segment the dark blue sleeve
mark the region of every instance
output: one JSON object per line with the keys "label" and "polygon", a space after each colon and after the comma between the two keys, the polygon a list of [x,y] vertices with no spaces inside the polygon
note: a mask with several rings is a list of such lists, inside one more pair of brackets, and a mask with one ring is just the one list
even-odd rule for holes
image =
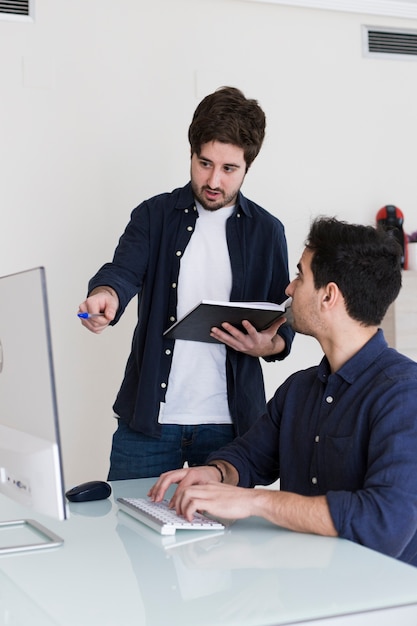
{"label": "dark blue sleeve", "polygon": [[394,394],[391,388],[387,388],[386,393],[380,394],[371,427],[367,467],[363,488],[355,491],[330,491],[326,494],[332,518],[339,536],[380,551],[397,558],[402,555],[403,560],[412,560],[413,554],[404,559],[408,544],[415,541],[417,529],[417,451],[416,380],[405,379],[397,381]]}
{"label": "dark blue sleeve", "polygon": [[[286,239],[284,226],[278,220],[278,224],[275,229],[275,234],[273,250],[271,252],[273,256],[273,275],[272,286],[273,290],[267,299],[281,304],[286,298],[285,291],[290,281],[289,277],[288,260],[288,248]],[[285,348],[280,354],[263,357],[266,362],[276,361],[280,361],[286,358],[290,352],[295,333],[287,322],[278,330],[278,334],[281,335],[285,342]]]}
{"label": "dark blue sleeve", "polygon": [[115,319],[112,324],[117,323],[130,300],[141,291],[146,273],[149,256],[149,210],[146,202],[137,207],[131,214],[131,218],[123,234],[120,238],[111,263],[104,264],[88,283],[88,293],[97,287],[106,285],[112,287],[118,295],[119,301],[119,308]]}

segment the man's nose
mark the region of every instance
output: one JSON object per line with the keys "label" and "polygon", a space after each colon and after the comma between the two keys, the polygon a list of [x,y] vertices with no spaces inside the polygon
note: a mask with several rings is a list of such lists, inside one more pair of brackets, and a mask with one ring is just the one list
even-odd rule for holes
{"label": "man's nose", "polygon": [[221,171],[216,168],[214,168],[210,173],[207,182],[211,189],[216,189],[214,188],[220,187],[220,172]]}
{"label": "man's nose", "polygon": [[287,286],[285,290],[285,294],[289,297],[292,297],[293,295],[293,285],[294,281],[291,281],[288,286]]}

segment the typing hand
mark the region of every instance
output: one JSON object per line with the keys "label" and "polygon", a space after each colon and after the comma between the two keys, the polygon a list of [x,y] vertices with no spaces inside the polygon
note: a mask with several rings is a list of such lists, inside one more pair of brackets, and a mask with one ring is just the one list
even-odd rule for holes
{"label": "typing hand", "polygon": [[181,515],[191,521],[195,512],[202,512],[207,513],[216,518],[232,520],[245,518],[260,512],[256,506],[256,500],[264,493],[259,494],[260,490],[248,489],[217,482],[211,482],[204,484],[194,484],[187,487],[182,484],[178,487],[171,501],[171,505],[175,508],[177,514]]}
{"label": "typing hand", "polygon": [[219,472],[215,467],[211,466],[200,466],[202,467],[183,468],[166,472],[162,474],[148,492],[148,496],[154,501],[158,502],[164,499],[167,489],[173,484],[178,484],[183,488],[195,484],[207,484],[208,482],[219,481]]}

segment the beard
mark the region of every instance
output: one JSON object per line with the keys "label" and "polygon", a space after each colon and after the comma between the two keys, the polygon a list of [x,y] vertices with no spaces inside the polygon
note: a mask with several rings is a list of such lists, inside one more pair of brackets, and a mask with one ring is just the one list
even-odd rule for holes
{"label": "beard", "polygon": [[[235,203],[239,189],[235,190],[228,195],[220,188],[211,189],[208,185],[198,188],[192,181],[192,188],[195,199],[203,206],[203,208],[209,211],[215,211],[224,207],[233,205]],[[216,193],[216,198],[209,199],[205,193],[208,190]]]}
{"label": "beard", "polygon": [[[322,321],[318,316],[314,314],[314,302],[311,302],[311,308],[307,307],[302,311],[298,313],[294,309],[292,305],[289,317],[288,321],[295,332],[303,335],[312,337],[317,339],[317,329],[323,327]],[[310,313],[306,315],[305,311]]]}

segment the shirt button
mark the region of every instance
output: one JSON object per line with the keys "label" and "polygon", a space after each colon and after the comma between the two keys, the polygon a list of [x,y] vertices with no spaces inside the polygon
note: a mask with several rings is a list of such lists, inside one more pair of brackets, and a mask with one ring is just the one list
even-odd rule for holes
{"label": "shirt button", "polygon": [[189,212],[188,209],[185,209],[184,212],[187,213]]}
{"label": "shirt button", "polygon": [[329,404],[331,404],[333,401],[333,397],[331,396],[327,396],[326,398],[326,402]]}
{"label": "shirt button", "polygon": [[182,253],[179,249],[177,252],[176,250],[176,255],[177,257],[181,256]]}
{"label": "shirt button", "polygon": [[161,383],[161,388],[165,389],[167,386],[167,384],[165,383]]}
{"label": "shirt button", "polygon": [[312,477],[311,482],[315,485],[316,485],[318,481],[316,477]]}
{"label": "shirt button", "polygon": [[240,216],[240,213],[237,213],[237,217],[240,218],[241,214]]}
{"label": "shirt button", "polygon": [[174,290],[177,286],[177,285],[174,281],[174,284],[173,282],[171,286]]}
{"label": "shirt button", "polygon": [[172,322],[174,322],[176,318],[174,316],[170,316],[169,320]]}
{"label": "shirt button", "polygon": [[318,443],[320,440],[320,438],[318,434],[315,438],[315,442]]}
{"label": "shirt button", "polygon": [[187,231],[191,232],[192,230],[193,232],[193,227],[192,226],[188,226],[187,229]]}
{"label": "shirt button", "polygon": [[166,355],[170,355],[171,354],[171,350],[170,349],[166,349],[165,352]]}

